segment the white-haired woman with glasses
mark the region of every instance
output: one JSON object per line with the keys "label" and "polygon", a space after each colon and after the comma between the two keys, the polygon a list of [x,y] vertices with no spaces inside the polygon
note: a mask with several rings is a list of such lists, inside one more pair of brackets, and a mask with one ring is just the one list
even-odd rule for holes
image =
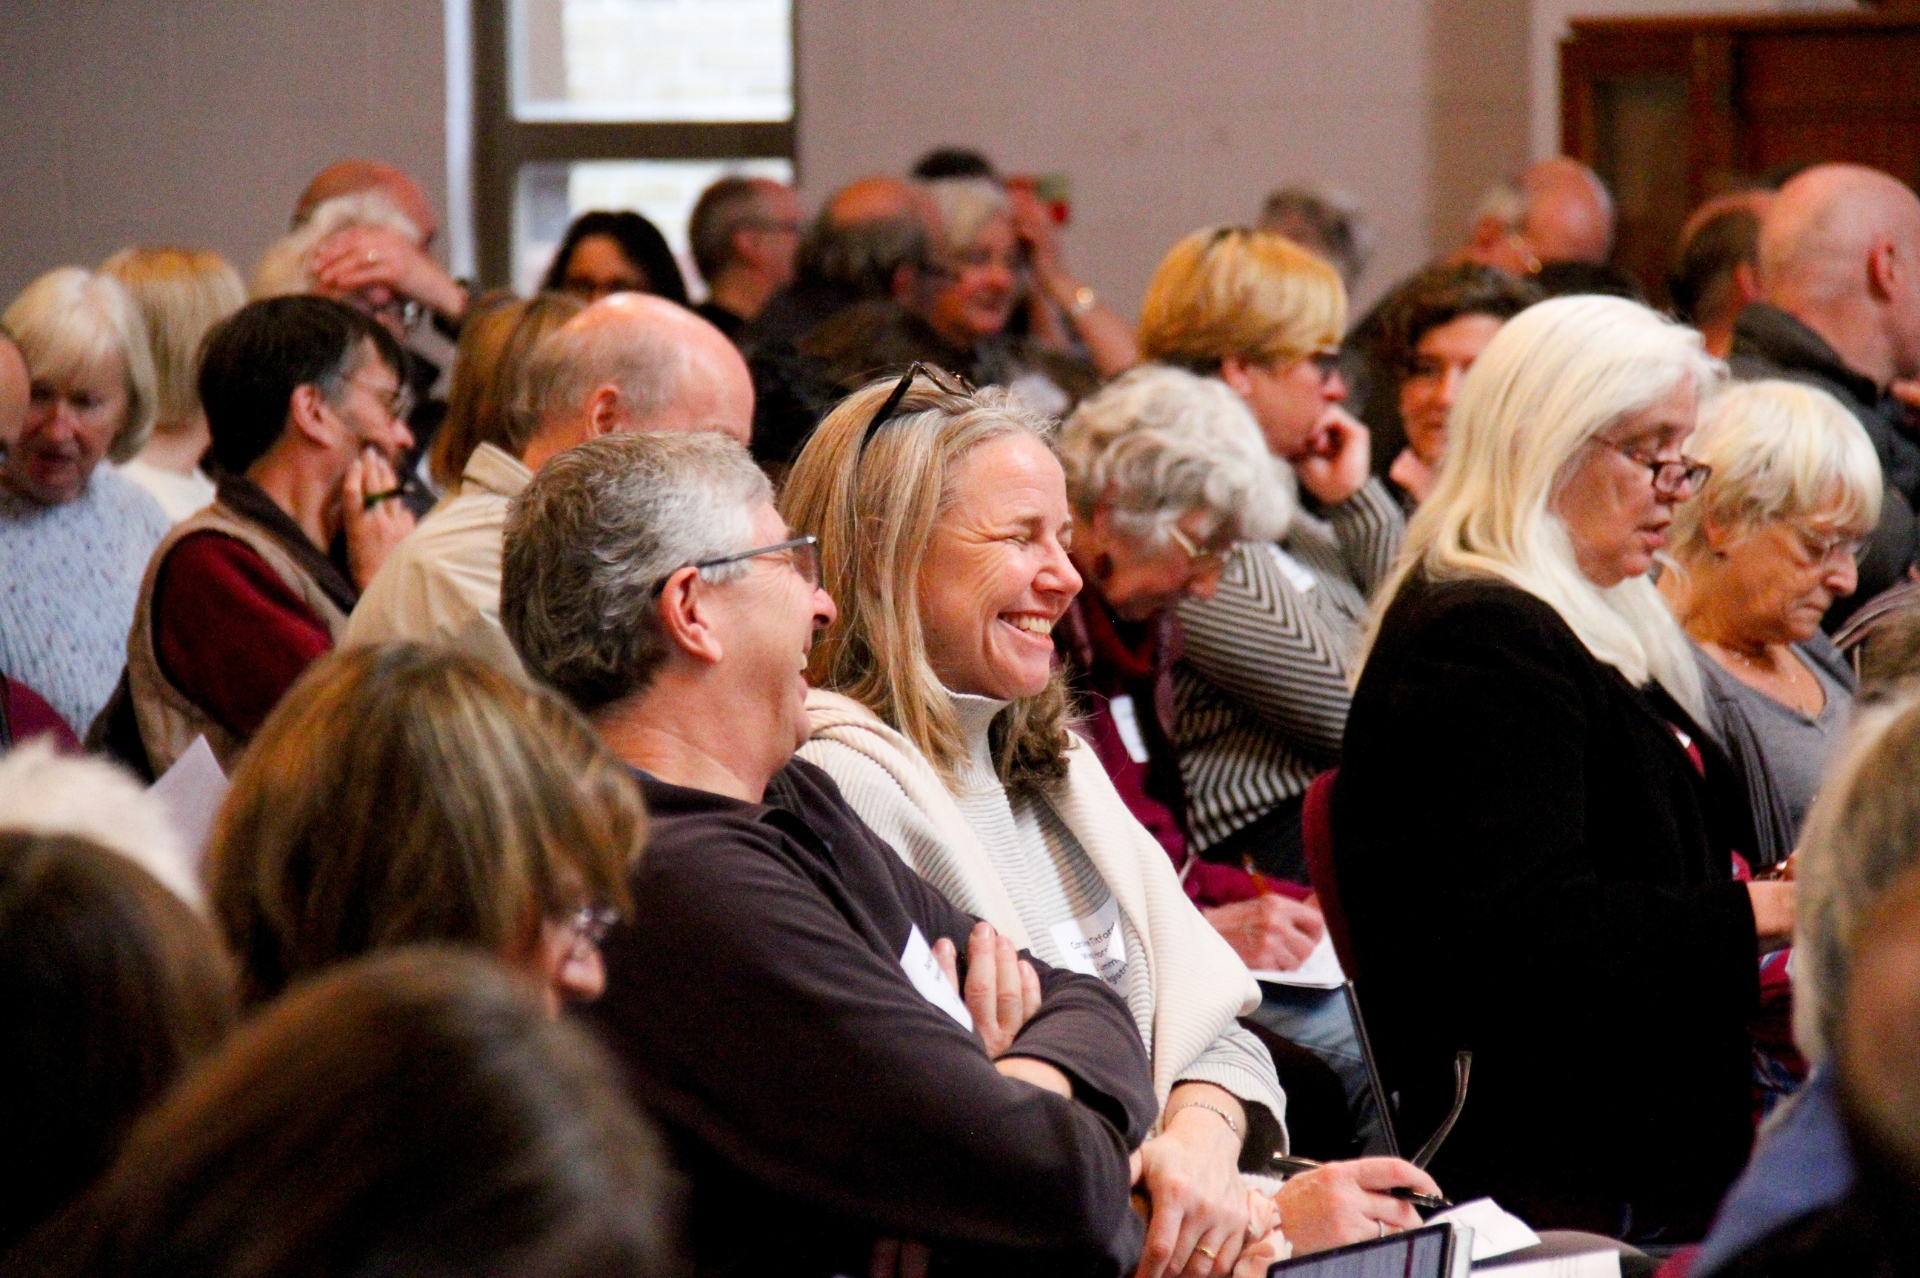
{"label": "white-haired woman with glasses", "polygon": [[116,279],[65,266],[35,279],[6,309],[0,334],[0,671],[34,688],[81,737],[112,693],[126,658],[126,639],[146,562],[171,523],[154,498],[102,461],[127,462],[139,453],[152,430],[157,402],[155,370],[144,323],[133,299]]}
{"label": "white-haired woman with glasses", "polygon": [[1694,333],[1620,298],[1576,297],[1540,303],[1507,323],[1467,374],[1451,422],[1448,460],[1414,520],[1378,617],[1354,702],[1333,803],[1334,854],[1370,1025],[1402,1133],[1420,1138],[1451,1106],[1456,1053],[1472,1051],[1472,1096],[1435,1167],[1456,1197],[1490,1194],[1535,1224],[1674,1242],[1699,1237],[1752,1142],[1747,1021],[1757,998],[1757,955],[1792,935],[1793,884],[1733,882],[1731,854],[1753,846],[1744,792],[1707,732],[1700,674],[1687,640],[1647,575],[1681,503],[1707,474],[1683,449],[1721,372]]}
{"label": "white-haired woman with glasses", "polygon": [[[1140,1151],[1153,1208],[1143,1275],[1226,1275],[1247,1243],[1271,1246],[1274,1202],[1238,1175],[1242,1157],[1258,1167],[1284,1138],[1285,1102],[1268,1051],[1235,1017],[1259,1006],[1258,983],[1185,895],[1164,850],[1129,811],[1095,754],[1070,728],[1065,678],[1056,668],[1051,633],[1083,586],[1068,549],[1076,534],[1062,470],[1051,449],[1051,424],[998,387],[974,392],[913,366],[903,378],[857,391],[825,420],[800,455],[781,498],[793,528],[819,537],[825,580],[840,615],[814,644],[809,670],[812,739],[800,754],[831,774],[862,819],[944,895],[1049,963],[1101,976],[1128,1005],[1150,1055],[1163,1112],[1159,1132]],[[1383,1192],[1394,1184],[1435,1192],[1425,1174],[1400,1162],[1365,1160],[1287,1183],[1279,1199],[1288,1239],[1305,1250],[1418,1224],[1409,1206]]]}
{"label": "white-haired woman with glasses", "polygon": [[1735,385],[1708,403],[1689,451],[1712,470],[1699,492],[1676,508],[1671,537],[1674,564],[1658,585],[1698,648],[1711,728],[1747,784],[1755,822],[1754,869],[1770,868],[1790,855],[1832,751],[1849,720],[1856,684],[1852,669],[1819,626],[1830,605],[1857,588],[1857,557],[1878,519],[1884,483],[1872,444],[1859,422],[1827,392],[1795,383],[1773,380]]}

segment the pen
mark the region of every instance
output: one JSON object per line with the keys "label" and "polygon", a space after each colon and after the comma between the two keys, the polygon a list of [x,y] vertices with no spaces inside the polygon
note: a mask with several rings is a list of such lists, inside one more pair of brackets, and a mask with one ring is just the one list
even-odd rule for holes
{"label": "pen", "polygon": [[[1397,1199],[1408,1202],[1420,1210],[1434,1211],[1452,1208],[1455,1204],[1444,1197],[1424,1194],[1405,1186],[1396,1186],[1384,1192]],[[1315,1160],[1283,1155],[1275,1155],[1269,1165],[1268,1169],[1285,1177],[1317,1169],[1325,1165]]]}

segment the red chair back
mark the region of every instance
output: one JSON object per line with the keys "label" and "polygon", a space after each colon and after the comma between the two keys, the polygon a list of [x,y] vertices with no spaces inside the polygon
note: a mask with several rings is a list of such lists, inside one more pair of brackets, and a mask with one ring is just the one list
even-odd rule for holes
{"label": "red chair back", "polygon": [[1337,956],[1350,981],[1359,979],[1357,959],[1335,873],[1332,810],[1333,789],[1339,770],[1335,768],[1319,774],[1310,785],[1304,798],[1302,813],[1303,844],[1311,883],[1316,893]]}

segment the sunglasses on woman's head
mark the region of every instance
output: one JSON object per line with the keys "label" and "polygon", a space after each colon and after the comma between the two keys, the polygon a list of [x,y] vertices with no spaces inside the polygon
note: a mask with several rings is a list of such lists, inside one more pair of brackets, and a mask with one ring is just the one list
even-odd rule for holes
{"label": "sunglasses on woman's head", "polygon": [[877,410],[865,429],[856,458],[863,457],[866,449],[879,429],[891,419],[899,409],[916,377],[924,376],[942,393],[965,396],[973,393],[973,389],[968,382],[930,363],[916,361],[909,366]]}

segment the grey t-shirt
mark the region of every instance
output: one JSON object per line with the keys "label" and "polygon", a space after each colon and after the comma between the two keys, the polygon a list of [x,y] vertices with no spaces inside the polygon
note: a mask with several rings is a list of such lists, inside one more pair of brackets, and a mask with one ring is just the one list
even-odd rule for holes
{"label": "grey t-shirt", "polygon": [[1799,644],[1794,650],[1822,687],[1826,703],[1818,715],[1810,717],[1745,684],[1709,658],[1702,663],[1728,700],[1738,706],[1757,740],[1797,834],[1818,791],[1831,752],[1846,729],[1853,701],[1852,692],[1833,678],[1822,662],[1814,658]]}

